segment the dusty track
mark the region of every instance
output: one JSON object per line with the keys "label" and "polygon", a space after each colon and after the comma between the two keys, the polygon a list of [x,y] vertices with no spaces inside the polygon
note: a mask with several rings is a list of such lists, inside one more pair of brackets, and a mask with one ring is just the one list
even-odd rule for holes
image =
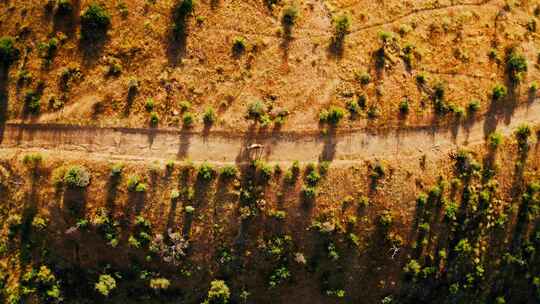
{"label": "dusty track", "polygon": [[64,125],[23,124],[9,123],[4,126],[0,151],[42,151],[56,154],[67,153],[75,153],[82,157],[135,160],[150,160],[189,159],[196,162],[205,161],[221,163],[246,161],[248,156],[247,147],[254,143],[264,144],[263,158],[272,162],[288,162],[299,160],[304,162],[315,161],[322,159],[340,162],[356,162],[371,158],[390,159],[405,159],[427,154],[439,155],[457,147],[483,143],[486,134],[495,129],[506,135],[511,134],[521,123],[540,124],[540,102],[536,101],[530,104],[521,106],[510,112],[493,113],[476,121],[451,129],[438,129],[434,127],[404,127],[399,129],[376,133],[370,133],[365,130],[339,132],[329,135],[321,135],[317,133],[301,133],[287,132],[283,133],[231,134],[220,132],[201,133],[167,129],[154,129],[106,128]]}

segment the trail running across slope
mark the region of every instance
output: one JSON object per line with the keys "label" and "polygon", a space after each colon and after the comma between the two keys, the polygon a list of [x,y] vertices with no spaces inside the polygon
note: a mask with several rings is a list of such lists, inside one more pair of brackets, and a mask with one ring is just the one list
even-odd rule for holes
{"label": "trail running across slope", "polygon": [[92,158],[146,160],[181,160],[188,159],[195,162],[206,161],[220,163],[245,162],[250,156],[248,147],[253,144],[259,144],[263,146],[260,156],[268,162],[291,162],[297,160],[304,162],[311,162],[321,160],[333,160],[337,162],[355,162],[373,158],[386,159],[403,159],[447,152],[458,147],[482,143],[489,132],[496,129],[504,135],[510,135],[520,124],[528,123],[534,126],[540,123],[540,102],[535,102],[517,107],[512,113],[493,113],[483,118],[470,123],[467,127],[452,128],[420,127],[407,127],[373,133],[366,130],[340,131],[326,135],[315,132],[300,133],[296,132],[277,132],[232,134],[225,132],[211,131],[206,133],[169,129],[97,127],[47,124],[30,124],[8,123],[0,134],[0,151],[44,151],[60,155],[71,151]]}

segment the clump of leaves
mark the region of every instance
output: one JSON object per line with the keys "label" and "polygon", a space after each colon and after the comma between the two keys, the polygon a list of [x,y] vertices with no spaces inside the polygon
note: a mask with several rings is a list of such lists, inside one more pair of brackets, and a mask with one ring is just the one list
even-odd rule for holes
{"label": "clump of leaves", "polygon": [[5,37],[0,38],[0,63],[1,67],[5,68],[9,68],[9,67],[12,63],[18,59],[19,55],[19,51],[15,46],[14,40],[13,38],[8,36],[3,36]]}
{"label": "clump of leaves", "polygon": [[73,166],[68,168],[63,178],[63,182],[69,187],[74,188],[84,188],[88,186],[90,182],[90,174],[86,168],[82,166]]}
{"label": "clump of leaves", "polygon": [[116,289],[116,280],[111,276],[107,274],[103,274],[99,276],[99,280],[98,281],[95,285],[95,289],[101,294],[106,297],[115,289]]}
{"label": "clump of leaves", "polygon": [[97,3],[93,3],[81,14],[81,38],[84,40],[93,42],[104,38],[111,23],[111,18],[106,8],[101,5]]}
{"label": "clump of leaves", "polygon": [[210,288],[206,300],[202,304],[225,304],[229,303],[229,301],[231,294],[230,290],[225,281],[221,280],[213,280],[210,284]]}

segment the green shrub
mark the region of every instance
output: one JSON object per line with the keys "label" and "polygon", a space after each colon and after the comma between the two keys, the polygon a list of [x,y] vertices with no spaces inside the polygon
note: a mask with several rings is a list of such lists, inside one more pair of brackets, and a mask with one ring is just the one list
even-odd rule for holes
{"label": "green shrub", "polygon": [[34,168],[38,166],[42,161],[42,155],[38,153],[33,153],[29,154],[26,154],[23,158],[22,162],[26,165]]}
{"label": "green shrub", "polygon": [[224,280],[213,280],[210,285],[210,288],[208,292],[207,299],[202,303],[207,304],[228,304],[231,294],[229,289]]}
{"label": "green shrub", "polygon": [[266,113],[267,109],[266,105],[261,101],[260,100],[256,100],[254,101],[248,105],[248,117],[252,119],[259,119]]}
{"label": "green shrub", "polygon": [[215,174],[215,170],[214,170],[213,166],[205,162],[199,167],[198,174],[198,179],[199,177],[202,181],[206,181],[207,182],[212,180]]}
{"label": "green shrub", "polygon": [[214,109],[211,107],[207,107],[203,115],[203,121],[206,125],[210,125],[214,123],[216,118],[216,114]]}
{"label": "green shrub", "polygon": [[106,297],[116,288],[116,281],[112,276],[105,274],[99,276],[99,280],[95,285],[95,289],[101,294]]}
{"label": "green shrub", "polygon": [[405,99],[400,103],[399,108],[400,113],[404,115],[409,113],[409,103],[407,99]]}
{"label": "green shrub", "polygon": [[492,96],[493,100],[498,101],[506,97],[508,92],[506,86],[499,84],[498,84],[494,86],[492,90]]}
{"label": "green shrub", "polygon": [[150,280],[149,286],[154,290],[166,290],[170,286],[170,282],[168,279],[164,278],[154,278]]}
{"label": "green shrub", "polygon": [[470,113],[477,113],[481,106],[479,101],[477,100],[473,100],[468,104],[467,109],[469,112]]}
{"label": "green shrub", "polygon": [[497,149],[495,148],[499,147],[503,140],[503,137],[501,133],[497,132],[494,132],[490,134],[488,138],[489,144],[489,146],[493,149]]}
{"label": "green shrub", "polygon": [[328,110],[328,122],[334,125],[337,125],[341,120],[344,116],[345,111],[344,110],[343,108],[335,106],[331,106]]}
{"label": "green shrub", "polygon": [[158,125],[159,121],[159,115],[155,112],[151,112],[150,115],[150,125],[154,127]]}
{"label": "green shrub", "polygon": [[146,111],[151,112],[154,110],[154,104],[155,104],[153,99],[152,98],[148,98],[146,101],[145,106]]}
{"label": "green shrub", "polygon": [[130,191],[135,191],[137,187],[137,186],[140,182],[140,177],[136,175],[132,175],[128,177],[127,184],[127,189]]}
{"label": "green shrub", "polygon": [[40,98],[41,100],[41,94],[38,92],[34,90],[30,90],[26,92],[24,99],[24,103],[25,111],[31,114],[37,115],[40,111],[41,105]]}
{"label": "green shrub", "polygon": [[522,55],[517,53],[513,50],[509,52],[506,63],[506,67],[509,78],[515,83],[519,83],[521,81],[523,73],[527,71],[528,67],[526,58]]}
{"label": "green shrub", "polygon": [[301,190],[301,192],[304,198],[311,200],[315,198],[317,194],[317,191],[315,187],[307,186],[303,186]]}
{"label": "green shrub", "polygon": [[5,68],[8,68],[12,63],[18,59],[19,55],[19,51],[15,46],[14,39],[11,37],[5,36],[1,38],[0,39],[0,65]]}
{"label": "green shrub", "polygon": [[97,3],[92,3],[82,14],[80,18],[81,22],[81,39],[90,41],[97,40],[104,38],[111,23],[111,18],[107,10],[101,5]]}
{"label": "green shrub", "polygon": [[242,37],[235,37],[233,41],[233,44],[232,49],[234,54],[239,55],[243,53],[246,49],[247,45],[246,39]]}
{"label": "green shrub", "polygon": [[188,128],[192,127],[194,122],[194,118],[193,114],[189,112],[185,112],[182,117],[183,125],[184,127]]}
{"label": "green shrub", "polygon": [[423,73],[420,73],[416,75],[416,80],[417,84],[422,85],[426,84],[427,80],[427,76]]}
{"label": "green shrub", "polygon": [[357,72],[355,75],[356,80],[360,82],[360,84],[365,85],[369,84],[371,80],[371,77],[369,73],[365,72],[360,72],[362,73]]}
{"label": "green shrub", "polygon": [[528,140],[529,138],[532,134],[532,130],[529,125],[525,124],[521,124],[517,129],[515,133],[516,138],[520,149],[524,149],[528,147]]}
{"label": "green shrub", "polygon": [[123,171],[124,165],[120,163],[119,163],[117,164],[116,164],[111,167],[111,171],[110,175],[112,178],[116,178],[120,177]]}
{"label": "green shrub", "polygon": [[360,112],[360,108],[357,101],[353,99],[354,100],[348,100],[346,104],[346,107],[349,112],[350,112],[351,116],[354,115],[358,114]]}
{"label": "green shrub", "polygon": [[311,170],[309,174],[306,177],[307,184],[313,187],[317,185],[321,178],[320,174],[315,171],[316,170]]}
{"label": "green shrub", "polygon": [[351,19],[350,15],[346,14],[342,14],[338,16],[337,16],[333,19],[334,29],[334,34],[337,39],[343,39],[345,35],[349,32],[351,25]]}
{"label": "green shrub", "polygon": [[64,176],[63,181],[68,187],[75,188],[84,188],[88,186],[90,182],[90,174],[86,168],[81,166],[73,166],[68,168]]}
{"label": "green shrub", "polygon": [[53,37],[47,42],[43,42],[38,45],[38,49],[40,57],[44,58],[44,62],[47,66],[51,62],[58,48],[58,39]]}
{"label": "green shrub", "polygon": [[228,166],[224,166],[221,170],[221,176],[225,178],[233,178],[237,176],[238,172],[236,166],[232,165],[226,165]]}
{"label": "green shrub", "polygon": [[295,22],[297,17],[298,17],[298,9],[296,6],[290,5],[285,8],[283,12],[282,21],[286,26],[290,26],[294,25]]}

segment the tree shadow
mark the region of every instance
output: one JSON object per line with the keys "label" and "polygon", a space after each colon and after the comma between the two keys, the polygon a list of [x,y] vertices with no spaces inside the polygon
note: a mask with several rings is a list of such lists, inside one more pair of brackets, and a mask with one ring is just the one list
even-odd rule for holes
{"label": "tree shadow", "polygon": [[[75,35],[80,12],[80,0],[71,1],[71,9],[67,9],[67,10],[60,8],[57,9],[53,16],[53,33],[61,32],[68,36],[68,38],[73,38]],[[49,15],[53,13],[52,8],[49,12]]]}
{"label": "tree shadow", "polygon": [[107,183],[106,207],[109,210],[114,214],[115,209],[115,205],[118,192],[118,187],[121,181],[121,175],[117,175],[111,174]]}
{"label": "tree shadow", "polygon": [[336,130],[335,126],[331,125],[330,125],[327,130],[327,134],[323,135],[322,134],[323,146],[323,150],[319,158],[321,162],[322,161],[331,161],[335,158],[337,142],[336,134]]}
{"label": "tree shadow", "polygon": [[180,131],[179,138],[179,145],[177,153],[177,158],[180,159],[184,159],[188,157],[189,147],[190,149],[191,137],[192,135],[190,131],[184,128]]}
{"label": "tree shadow", "polygon": [[173,27],[169,30],[168,37],[166,43],[168,63],[171,66],[176,66],[181,63],[181,59],[185,56],[187,49],[187,37],[189,32],[188,27],[188,18],[191,12],[186,12],[182,6],[184,1],[178,1],[177,5],[172,8],[172,21]]}
{"label": "tree shadow", "polygon": [[2,67],[0,65],[0,144],[2,144],[4,136],[5,129],[5,125],[8,118],[9,96],[8,92],[9,74],[8,68]]}

